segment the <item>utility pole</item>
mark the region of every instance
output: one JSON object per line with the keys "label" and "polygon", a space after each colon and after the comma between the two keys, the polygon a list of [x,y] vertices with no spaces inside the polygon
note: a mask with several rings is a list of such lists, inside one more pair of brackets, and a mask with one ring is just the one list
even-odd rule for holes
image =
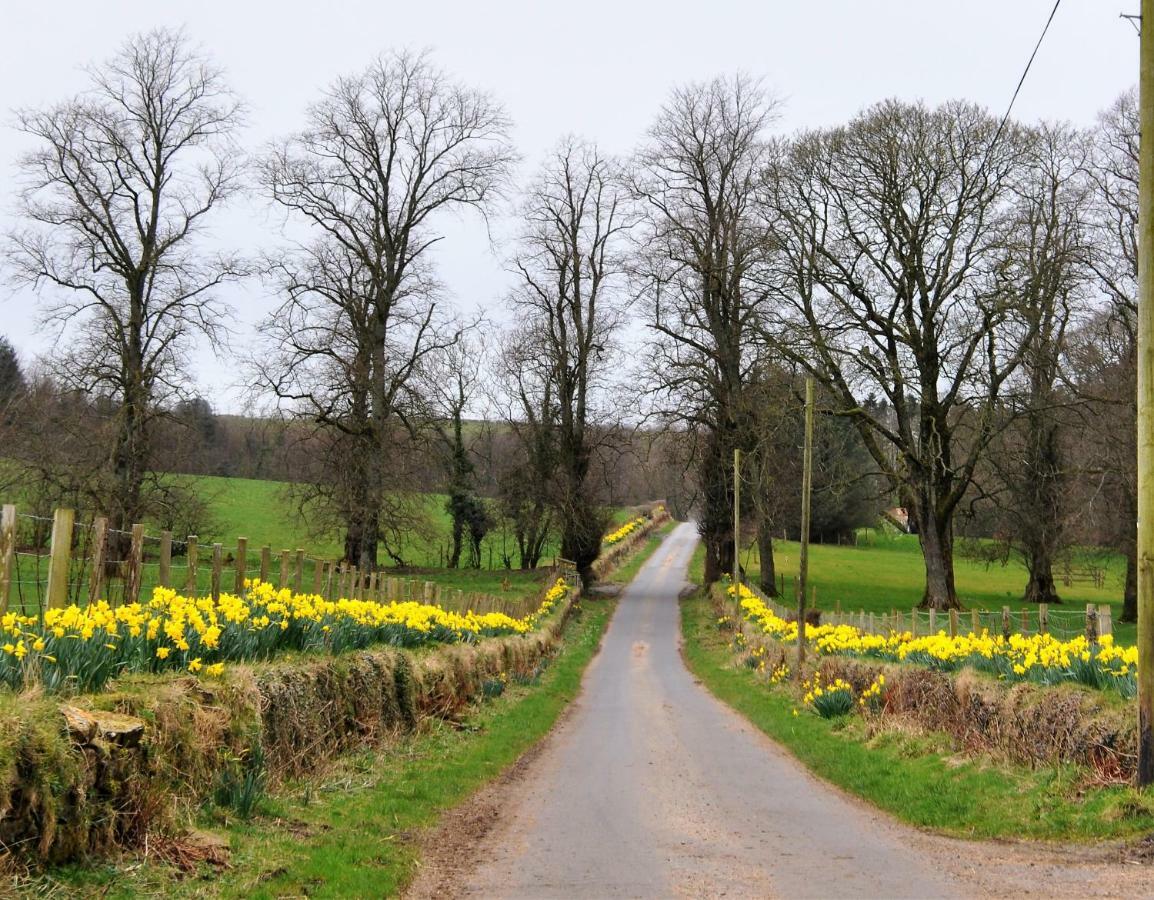
{"label": "utility pole", "polygon": [[1138,445],[1137,491],[1138,495],[1137,549],[1138,663],[1138,747],[1137,783],[1143,787],[1154,783],[1154,0],[1141,0],[1139,100],[1140,130],[1138,244],[1138,324],[1137,347],[1138,389],[1137,401]]}
{"label": "utility pole", "polygon": [[741,459],[741,449],[734,448],[733,472],[734,486],[734,516],[733,520],[734,540],[734,553],[732,578],[735,590],[735,599],[740,602],[740,533]]}
{"label": "utility pole", "polygon": [[797,600],[797,670],[796,677],[800,678],[805,655],[805,623],[808,570],[809,537],[811,516],[812,470],[813,460],[814,392],[814,379],[807,376],[806,384],[805,417],[802,484],[798,595]]}

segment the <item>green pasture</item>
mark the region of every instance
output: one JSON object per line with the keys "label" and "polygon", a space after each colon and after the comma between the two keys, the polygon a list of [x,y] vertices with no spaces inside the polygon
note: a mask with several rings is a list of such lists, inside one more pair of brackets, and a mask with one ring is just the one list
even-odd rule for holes
{"label": "green pasture", "polygon": [[[186,535],[174,535],[171,585],[181,589],[195,584],[195,593],[206,593],[211,589],[213,543],[221,543],[223,563],[222,590],[232,590],[236,582],[237,538],[248,540],[244,576],[254,579],[262,573],[262,548],[269,547],[268,579],[280,584],[283,552],[289,553],[287,585],[296,586],[297,550],[304,550],[300,579],[301,589],[312,590],[322,561],[339,559],[342,552],[340,531],[315,529],[293,500],[291,485],[282,482],[209,476],[171,476],[194,486],[208,504],[208,520],[199,531],[196,573],[190,574],[184,543]],[[429,580],[451,591],[464,591],[463,604],[473,606],[472,594],[510,599],[509,612],[515,612],[519,601],[526,601],[539,595],[547,570],[525,571],[504,566],[507,555],[513,567],[518,564],[513,537],[496,526],[482,543],[481,568],[445,568],[451,535],[451,524],[442,494],[415,495],[423,525],[402,535],[399,551],[409,568],[385,573],[421,582]],[[47,552],[25,550],[19,554],[10,603],[13,609],[31,613],[39,609],[47,579]],[[160,527],[147,522],[141,592],[145,597],[159,581]],[[74,561],[69,601],[82,602],[88,597],[88,575],[82,563]],[[612,510],[612,528],[624,522],[635,512],[625,507]],[[104,594],[113,602],[120,602],[124,585],[115,580]],[[550,563],[559,550],[553,541],[545,549],[543,563]],[[87,517],[80,513],[78,529],[88,524]],[[391,562],[382,550],[380,560],[386,567]],[[82,545],[76,555],[85,555]]]}
{"label": "green pasture", "polygon": [[[867,530],[859,533],[857,546],[810,544],[810,585],[816,589],[817,608],[826,610],[863,611],[884,614],[895,610],[907,612],[920,602],[925,587],[924,565],[916,536]],[[1086,580],[1063,586],[1059,573],[1055,572],[1063,604],[1050,610],[1051,619],[1074,625],[1074,617],[1084,613],[1086,603],[1112,604],[1115,634],[1119,641],[1132,643],[1136,636],[1134,625],[1120,624],[1125,574],[1125,559],[1116,553],[1082,553],[1074,568],[1092,564],[1104,570],[1104,579],[1101,588]],[[955,563],[956,586],[964,608],[997,611],[1007,605],[1013,610],[1036,607],[1021,600],[1028,573],[1021,562],[1011,557],[1004,565],[997,562],[990,564],[957,556]],[[792,597],[792,583],[798,572],[799,544],[792,541],[775,541],[773,554],[777,573],[785,576],[786,596]],[[755,545],[742,550],[741,561],[748,578],[756,579],[760,561]],[[695,580],[700,582],[702,552],[699,548]]]}

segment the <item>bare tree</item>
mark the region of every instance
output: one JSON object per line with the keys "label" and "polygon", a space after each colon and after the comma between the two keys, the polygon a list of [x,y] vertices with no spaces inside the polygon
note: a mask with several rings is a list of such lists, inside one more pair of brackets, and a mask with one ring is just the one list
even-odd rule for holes
{"label": "bare tree", "polygon": [[551,501],[552,484],[557,472],[555,384],[550,376],[550,367],[537,350],[537,337],[530,328],[515,328],[506,334],[497,360],[494,381],[499,387],[498,404],[515,447],[515,452],[505,454],[497,472],[498,489],[504,516],[513,530],[521,568],[536,568],[555,525]]}
{"label": "bare tree", "polygon": [[1023,599],[1038,603],[1060,603],[1052,572],[1056,556],[1068,543],[1072,514],[1068,495],[1072,472],[1065,450],[1066,432],[1073,423],[1075,397],[1065,387],[1066,333],[1087,306],[1087,245],[1088,189],[1080,173],[1086,165],[1086,142],[1081,134],[1064,125],[1043,125],[1028,131],[1024,172],[1014,183],[1010,240],[1000,277],[1015,296],[1024,336],[1021,369],[1008,380],[1004,393],[1006,428],[991,447],[989,458],[1000,489],[995,494],[1008,544],[1020,554],[1029,573]]}
{"label": "bare tree", "polygon": [[[953,515],[972,481],[975,466],[996,431],[1001,389],[1020,364],[1030,326],[1017,327],[1017,297],[1002,280],[1007,242],[1006,201],[1011,182],[1020,169],[1021,142],[1013,125],[999,136],[999,124],[980,109],[960,102],[934,108],[888,100],[868,110],[843,127],[801,135],[777,156],[766,180],[766,209],[781,243],[779,286],[785,314],[767,340],[822,382],[836,412],[853,420],[871,456],[899,494],[917,528],[926,567],[925,607],[958,607],[953,564]],[[888,401],[883,407],[865,403],[874,393]]]}
{"label": "bare tree", "polygon": [[1092,268],[1097,282],[1108,302],[1106,312],[1088,333],[1080,360],[1085,363],[1083,376],[1077,380],[1076,391],[1092,406],[1095,426],[1083,432],[1096,449],[1092,456],[1102,484],[1093,496],[1108,498],[1102,505],[1110,526],[1105,530],[1113,545],[1126,555],[1127,564],[1122,621],[1137,621],[1137,551],[1135,523],[1137,518],[1137,414],[1136,397],[1137,371],[1138,185],[1139,117],[1136,92],[1132,89],[1121,95],[1099,118],[1091,163],[1087,169],[1094,196]]}
{"label": "bare tree", "polygon": [[114,421],[106,451],[106,489],[100,502],[118,530],[144,517],[151,428],[167,402],[187,384],[186,357],[196,336],[216,343],[224,325],[216,288],[245,272],[241,260],[200,251],[197,240],[210,214],[241,187],[242,159],[232,139],[241,117],[241,106],[216,69],[178,32],[157,30],[131,38],[111,61],[87,69],[91,85],[86,92],[52,107],[19,111],[18,126],[38,144],[18,162],[21,177],[20,210],[28,224],[10,235],[8,257],[16,283],[30,285],[43,296],[45,320],[60,329],[65,350],[52,374],[67,387],[107,398]]}
{"label": "bare tree", "polygon": [[425,57],[400,53],[380,58],[360,74],[338,79],[308,112],[306,129],[273,147],[261,164],[262,180],[269,197],[313,237],[273,262],[270,267],[286,299],[265,329],[272,345],[282,348],[264,369],[261,381],[275,393],[290,414],[310,419],[339,445],[340,494],[318,498],[337,508],[345,531],[345,558],[366,570],[376,566],[384,505],[390,501],[385,466],[395,460],[393,437],[399,422],[408,429],[417,371],[429,357],[458,338],[439,308],[429,251],[442,238],[434,222],[456,208],[484,211],[505,184],[514,156],[508,141],[509,123],[502,108],[487,95],[451,81]]}
{"label": "bare tree", "polygon": [[434,452],[440,462],[447,498],[446,507],[451,519],[451,543],[447,563],[449,568],[459,568],[465,538],[469,537],[471,546],[470,565],[480,566],[480,544],[491,518],[485,503],[476,490],[476,470],[466,429],[468,413],[479,392],[481,375],[486,363],[485,343],[475,328],[463,329],[462,337],[435,357],[426,374],[423,393],[429,406],[428,416]]}
{"label": "bare tree", "polygon": [[645,215],[635,267],[639,293],[644,297],[649,327],[657,337],[650,354],[655,396],[666,400],[665,414],[674,424],[688,421],[695,436],[701,504],[699,526],[706,548],[705,579],[708,584],[733,567],[734,557],[732,451],[750,448],[754,435],[747,395],[747,385],[758,360],[757,328],[769,301],[762,274],[770,248],[770,232],[756,210],[756,187],[767,160],[766,130],[775,118],[776,104],[758,84],[740,75],[678,88],[664,106],[635,161],[632,189]]}
{"label": "bare tree", "polygon": [[608,410],[597,395],[606,387],[614,356],[613,338],[623,320],[621,240],[628,226],[624,185],[617,168],[592,145],[569,138],[553,151],[526,193],[521,210],[524,227],[512,265],[518,283],[510,300],[521,324],[523,335],[543,362],[554,405],[555,467],[552,497],[559,523],[562,555],[574,561],[582,578],[591,579],[592,564],[598,555],[606,521],[588,478],[599,441],[611,435]]}

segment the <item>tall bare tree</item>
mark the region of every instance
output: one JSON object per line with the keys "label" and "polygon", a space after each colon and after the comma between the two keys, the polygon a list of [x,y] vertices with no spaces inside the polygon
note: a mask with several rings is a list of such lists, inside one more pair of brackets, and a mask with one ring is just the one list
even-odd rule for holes
{"label": "tall bare tree", "polygon": [[496,363],[495,382],[498,386],[498,404],[515,448],[514,453],[505,453],[497,468],[498,489],[505,518],[513,530],[521,568],[536,568],[549,538],[555,530],[554,512],[550,500],[553,480],[557,473],[555,384],[550,376],[550,365],[537,350],[538,339],[532,328],[520,327],[506,333]]}
{"label": "tall bare tree", "polygon": [[523,333],[544,364],[554,406],[552,428],[555,449],[552,497],[559,523],[562,555],[574,561],[581,576],[589,580],[607,520],[590,483],[590,469],[600,441],[613,434],[601,392],[606,388],[615,354],[614,337],[624,318],[622,238],[629,226],[624,183],[616,166],[593,146],[569,137],[553,151],[527,191],[520,211],[525,224],[511,265],[518,281],[511,300]]}
{"label": "tall bare tree", "polygon": [[261,163],[262,181],[269,196],[310,237],[271,265],[286,299],[265,328],[273,344],[283,348],[263,372],[263,382],[275,392],[290,413],[312,420],[339,446],[340,492],[323,500],[343,519],[346,559],[365,569],[376,567],[384,504],[390,502],[386,466],[392,459],[393,436],[415,406],[407,402],[419,368],[430,355],[456,339],[455,330],[444,328],[429,251],[442,237],[435,223],[452,210],[486,210],[506,182],[514,156],[508,140],[509,122],[501,106],[485,94],[452,81],[425,56],[399,53],[380,58],[359,74],[338,79],[308,111],[306,128],[274,146]]}
{"label": "tall bare tree", "polygon": [[67,387],[107,398],[113,418],[98,502],[120,530],[145,516],[151,428],[169,400],[187,384],[187,355],[197,336],[216,343],[222,332],[224,312],[215,289],[244,273],[244,264],[235,257],[210,254],[197,241],[210,214],[241,187],[242,157],[232,139],[241,119],[241,105],[216,69],[178,32],[158,30],[132,37],[110,61],[88,68],[89,89],[49,108],[18,111],[19,127],[37,146],[20,159],[20,210],[27,224],[10,235],[8,257],[16,283],[32,286],[43,298],[45,320],[60,329],[62,352],[52,375]]}
{"label": "tall bare tree", "polygon": [[[996,431],[1002,386],[1020,364],[1029,327],[1018,327],[1016,298],[1002,281],[1008,235],[1006,209],[1009,189],[1021,166],[1021,142],[1013,125],[1000,135],[998,122],[973,105],[957,102],[932,108],[890,100],[867,110],[843,127],[801,135],[776,158],[767,178],[766,209],[780,240],[782,320],[767,339],[821,381],[836,412],[853,420],[871,456],[899,494],[917,528],[926,569],[925,607],[957,607],[953,560],[953,515],[972,481],[975,466]],[[874,393],[889,401],[884,407],[864,402]]]}
{"label": "tall bare tree", "polygon": [[1087,228],[1089,196],[1085,179],[1079,176],[1088,162],[1085,137],[1068,126],[1043,124],[1025,133],[1024,169],[1012,188],[1011,228],[1000,278],[1015,297],[1024,338],[1021,369],[1008,380],[1004,392],[1006,427],[991,447],[990,462],[1000,489],[995,494],[1008,544],[1021,556],[1029,573],[1023,599],[1039,603],[1060,603],[1053,575],[1054,561],[1071,536],[1070,484],[1073,472],[1065,448],[1077,398],[1064,386],[1068,331],[1087,310],[1088,254]]}
{"label": "tall bare tree", "polygon": [[434,452],[440,463],[451,523],[451,544],[447,561],[448,568],[459,568],[466,536],[471,540],[471,565],[480,566],[480,542],[490,517],[485,503],[476,490],[476,470],[467,429],[470,408],[478,399],[481,376],[487,361],[484,341],[475,329],[470,328],[457,342],[438,354],[426,371],[424,390]]}
{"label": "tall bare tree", "polygon": [[1105,504],[1105,514],[1111,521],[1107,532],[1127,560],[1122,621],[1137,621],[1137,551],[1135,522],[1137,517],[1137,414],[1136,397],[1137,369],[1138,185],[1139,115],[1136,90],[1121,95],[1100,117],[1094,133],[1094,152],[1087,170],[1094,196],[1092,268],[1097,282],[1108,303],[1105,315],[1096,322],[1083,355],[1091,360],[1078,384],[1078,393],[1093,405],[1098,429],[1086,429],[1087,437],[1102,439],[1094,455],[1102,482],[1103,493],[1113,501]]}
{"label": "tall bare tree", "polygon": [[731,569],[735,558],[733,450],[750,450],[754,435],[746,388],[757,363],[757,330],[769,301],[762,274],[770,248],[770,232],[756,210],[757,185],[767,161],[767,129],[776,116],[776,104],[757,83],[739,75],[676,89],[661,111],[635,161],[631,188],[645,215],[634,272],[646,307],[648,325],[657,337],[650,357],[656,396],[666,398],[665,413],[673,422],[689,422],[696,439],[700,494],[699,528],[706,546],[705,581],[710,583]]}

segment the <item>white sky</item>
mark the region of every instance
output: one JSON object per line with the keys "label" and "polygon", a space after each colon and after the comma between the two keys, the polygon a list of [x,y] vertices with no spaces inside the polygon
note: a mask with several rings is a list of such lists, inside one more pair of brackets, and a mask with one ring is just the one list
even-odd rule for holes
{"label": "white sky", "polygon": [[[0,0],[0,231],[12,227],[14,162],[25,141],[12,127],[11,109],[61,100],[85,86],[80,64],[109,56],[128,34],[158,25],[181,26],[215,59],[252,110],[243,140],[251,149],[299,127],[303,109],[335,76],[362,68],[374,55],[393,47],[428,48],[448,72],[504,101],[515,123],[515,139],[528,173],[561,135],[572,132],[596,141],[608,152],[625,154],[636,146],[672,85],[740,70],[761,78],[785,101],[781,131],[842,122],[866,105],[891,96],[935,102],[962,96],[1002,114],[1053,0],[698,0],[542,2],[444,2],[252,0],[53,0]],[[1064,0],[1014,110],[1020,120],[1061,119],[1084,125],[1137,79],[1138,38],[1119,13],[1137,13],[1137,0]],[[447,222],[438,258],[441,277],[461,308],[497,307],[506,284],[500,253],[477,221],[468,218]],[[240,408],[236,357],[253,351],[252,327],[275,302],[256,282],[225,294],[236,313],[233,358],[199,353],[195,372],[203,392],[221,412]],[[217,218],[214,238],[251,252],[276,240],[280,222],[252,197]],[[35,296],[0,289],[0,328],[27,360],[51,346],[52,337],[38,326]]]}

